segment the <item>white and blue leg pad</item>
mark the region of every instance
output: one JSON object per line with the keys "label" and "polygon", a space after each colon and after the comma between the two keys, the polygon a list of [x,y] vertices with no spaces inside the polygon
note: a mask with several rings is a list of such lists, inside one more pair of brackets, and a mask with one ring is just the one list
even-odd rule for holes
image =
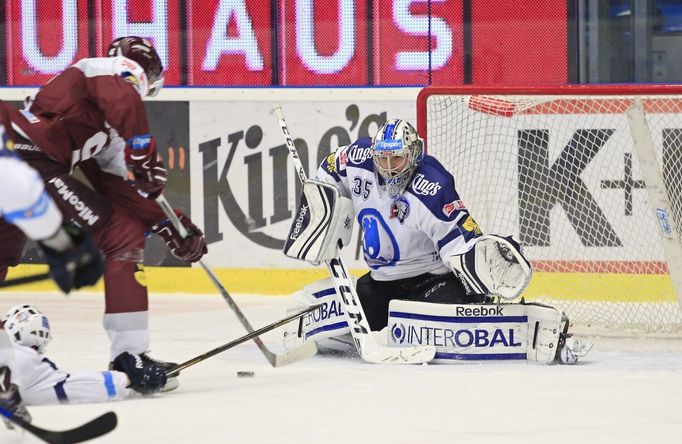
{"label": "white and blue leg pad", "polygon": [[321,309],[312,312],[300,318],[299,322],[290,322],[285,328],[283,340],[285,348],[289,350],[299,347],[307,341],[312,340],[319,341],[333,337],[341,336],[350,332],[343,306],[336,292],[331,278],[321,280],[311,283],[293,295],[288,307],[288,313],[294,313],[315,304],[322,304]]}
{"label": "white and blue leg pad", "polygon": [[504,361],[517,360],[550,363],[554,361],[562,316],[555,308],[528,304],[502,304],[492,305],[464,304],[441,304],[399,300],[392,300],[389,306],[388,329],[388,345],[397,347],[431,345],[436,347],[435,363],[458,363],[474,361]]}

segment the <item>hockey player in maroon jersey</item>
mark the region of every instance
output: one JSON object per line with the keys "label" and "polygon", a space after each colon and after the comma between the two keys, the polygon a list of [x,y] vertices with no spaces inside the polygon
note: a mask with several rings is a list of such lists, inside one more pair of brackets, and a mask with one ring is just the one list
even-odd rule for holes
{"label": "hockey player in maroon jersey", "polygon": [[[145,362],[153,361],[147,354],[150,342],[148,327],[148,295],[143,274],[143,253],[146,231],[160,235],[177,258],[191,262],[198,261],[207,250],[203,233],[184,214],[177,212],[190,235],[183,239],[166,218],[163,212],[154,200],[163,191],[166,181],[166,170],[156,150],[154,137],[150,133],[142,100],[157,93],[163,84],[163,67],[157,52],[147,39],[131,36],[114,39],[107,51],[107,57],[82,59],[52,79],[33,96],[26,99],[24,109],[11,112],[10,118],[17,137],[14,150],[40,173],[47,191],[53,198],[66,218],[87,229],[105,256],[105,310],[103,325],[111,341],[110,361],[123,352],[139,355]],[[0,224],[0,279],[4,279],[8,267],[17,264],[26,238],[15,228],[7,224]],[[77,166],[91,184],[92,189],[71,174]],[[177,381],[169,381],[167,389],[177,387]],[[174,364],[156,361],[168,369]]]}
{"label": "hockey player in maroon jersey", "polygon": [[[37,242],[49,267],[51,277],[62,291],[66,293],[87,285],[94,285],[102,275],[104,268],[102,255],[86,231],[64,219],[53,199],[45,192],[43,182],[37,171],[21,160],[13,150],[15,136],[9,123],[9,106],[0,100],[0,220],[15,226],[24,234]],[[30,306],[24,305],[22,309],[13,312],[14,320],[8,327],[0,318],[0,408],[15,417],[30,423],[31,417],[22,400],[22,393],[40,380],[50,381],[37,377],[44,374],[48,364],[36,359],[26,359],[30,354],[23,353],[23,360],[13,352],[18,347],[11,342],[26,339],[26,346],[31,341],[48,341],[49,324],[30,313]],[[114,360],[115,366],[128,376],[124,377],[118,372],[102,372],[114,375],[126,386],[122,393],[129,394],[127,388],[144,393],[150,393],[160,390],[166,382],[165,371],[153,363],[147,363],[138,369],[134,355],[124,352]],[[55,386],[64,385],[64,381],[53,381],[52,385],[42,388],[47,392],[57,393]],[[8,428],[14,428],[13,423],[3,418]],[[36,376],[32,381],[30,375]]]}

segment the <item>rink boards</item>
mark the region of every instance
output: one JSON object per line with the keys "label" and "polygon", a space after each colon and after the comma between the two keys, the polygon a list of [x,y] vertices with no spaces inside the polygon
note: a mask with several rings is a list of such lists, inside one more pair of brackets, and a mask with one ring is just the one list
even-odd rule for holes
{"label": "rink boards", "polygon": [[[290,294],[311,281],[326,277],[325,270],[286,257],[280,252],[291,221],[299,190],[294,172],[271,108],[274,103],[281,104],[304,165],[311,176],[321,161],[338,146],[371,134],[388,118],[399,116],[415,122],[417,88],[373,88],[245,89],[165,88],[159,97],[146,103],[152,132],[169,169],[169,184],[165,193],[174,206],[182,208],[205,233],[209,248],[205,260],[216,272],[230,292],[278,295]],[[630,301],[669,302],[676,299],[666,272],[654,267],[636,267],[613,273],[560,272],[561,268],[551,268],[537,272],[525,294],[530,299],[550,295],[556,299],[613,300],[615,293]],[[147,282],[151,292],[216,293],[214,288],[201,269],[182,266],[159,240],[151,237],[146,250]],[[344,252],[344,258],[357,276],[365,272],[360,235],[356,223],[353,239]],[[19,100],[34,90],[28,89],[2,89],[5,100]],[[10,277],[33,272],[32,265],[23,265],[10,272]],[[637,259],[624,252],[611,259],[637,263]],[[40,260],[34,247],[28,250],[24,262]],[[54,287],[46,282],[21,289],[44,290]],[[656,257],[646,257],[640,261],[661,261]]]}

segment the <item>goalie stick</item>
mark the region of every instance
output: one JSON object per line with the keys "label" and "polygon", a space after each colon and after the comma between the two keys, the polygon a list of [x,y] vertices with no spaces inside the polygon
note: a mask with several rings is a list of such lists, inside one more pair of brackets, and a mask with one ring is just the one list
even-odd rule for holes
{"label": "goalie stick", "polygon": [[187,368],[205,360],[215,355],[232,348],[242,343],[246,342],[274,329],[302,316],[303,316],[319,308],[323,304],[317,304],[306,308],[306,309],[254,331],[251,332],[246,335],[239,338],[228,343],[197,356],[174,367],[171,371],[167,372],[167,377],[172,377],[177,376],[179,372]]}
{"label": "goalie stick", "polygon": [[[314,341],[307,342],[301,346],[284,353],[276,354],[269,349],[256,334],[253,338],[255,343],[272,366],[277,367],[288,365],[313,356],[317,353],[317,347]],[[201,259],[199,262],[213,284],[231,308],[239,321],[249,333],[253,333],[254,329],[241,310],[214,273]],[[165,196],[161,195],[155,199],[174,227],[180,234],[183,238],[187,236],[188,232],[175,213]]]}
{"label": "goalie stick", "polygon": [[[341,258],[338,249],[336,257],[325,262],[345,311],[353,340],[360,355],[365,361],[373,363],[400,363],[415,364],[431,361],[435,355],[435,347],[431,346],[417,347],[389,347],[381,345],[374,339],[353,282],[347,269]],[[307,181],[307,177],[286,123],[282,108],[278,105],[274,105],[273,109],[292,159],[299,180],[303,183]]]}
{"label": "goalie stick", "polygon": [[0,406],[0,414],[19,426],[47,443],[56,444],[67,444],[78,443],[99,437],[113,430],[117,424],[117,415],[113,412],[108,412],[78,427],[72,429],[61,431],[52,431],[41,428],[26,421],[22,418],[14,415],[9,411]]}

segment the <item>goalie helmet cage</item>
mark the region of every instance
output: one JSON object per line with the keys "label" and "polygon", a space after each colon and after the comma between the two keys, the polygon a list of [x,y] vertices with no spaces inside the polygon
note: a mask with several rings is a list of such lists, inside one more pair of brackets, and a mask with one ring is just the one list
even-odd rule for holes
{"label": "goalie helmet cage", "polygon": [[460,197],[484,232],[504,235],[513,234],[534,266],[534,275],[524,295],[527,299],[547,303],[565,311],[576,328],[598,334],[649,333],[676,334],[682,333],[682,246],[678,229],[682,216],[682,85],[569,85],[554,87],[426,87],[417,98],[418,131],[426,142],[426,149],[452,171]]}

